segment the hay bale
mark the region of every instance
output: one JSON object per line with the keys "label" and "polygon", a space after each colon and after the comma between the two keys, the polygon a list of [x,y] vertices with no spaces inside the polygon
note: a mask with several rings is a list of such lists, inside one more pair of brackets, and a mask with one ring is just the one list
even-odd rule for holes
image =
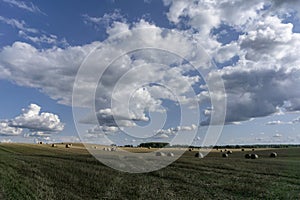
{"label": "hay bale", "polygon": [[172,152],[168,152],[167,156],[170,157],[174,157],[174,154]]}
{"label": "hay bale", "polygon": [[105,147],[104,146],[103,151],[110,151],[110,148],[109,147]]}
{"label": "hay bale", "polygon": [[43,144],[43,142],[39,142],[38,144]]}
{"label": "hay bale", "polygon": [[241,151],[245,151],[245,149],[241,149]]}
{"label": "hay bale", "polygon": [[52,144],[51,147],[57,147],[57,145],[56,144]]}
{"label": "hay bale", "polygon": [[271,158],[276,158],[277,157],[277,153],[276,152],[272,152],[270,155]]}
{"label": "hay bale", "polygon": [[245,158],[248,159],[250,159],[251,158],[251,154],[245,154]]}
{"label": "hay bale", "polygon": [[255,151],[254,147],[252,150],[253,151]]}
{"label": "hay bale", "polygon": [[192,149],[189,149],[189,151],[192,151]]}
{"label": "hay bale", "polygon": [[258,155],[256,154],[251,154],[251,159],[257,159],[258,157]]}
{"label": "hay bale", "polygon": [[220,150],[220,152],[223,152],[223,150]]}
{"label": "hay bale", "polygon": [[227,158],[228,156],[228,154],[227,153],[223,153],[222,156],[223,158]]}
{"label": "hay bale", "polygon": [[229,151],[228,149],[227,154],[232,154],[233,153],[230,149]]}
{"label": "hay bale", "polygon": [[150,145],[148,148],[149,149],[151,149]]}
{"label": "hay bale", "polygon": [[203,158],[204,157],[202,153],[201,152],[197,152],[195,155],[195,157],[199,158]]}
{"label": "hay bale", "polygon": [[113,147],[109,150],[112,151],[116,151],[118,149],[115,147]]}
{"label": "hay bale", "polygon": [[165,156],[165,153],[161,152],[156,152],[156,156]]}
{"label": "hay bale", "polygon": [[71,147],[68,143],[67,145],[66,143],[65,148],[71,148]]}

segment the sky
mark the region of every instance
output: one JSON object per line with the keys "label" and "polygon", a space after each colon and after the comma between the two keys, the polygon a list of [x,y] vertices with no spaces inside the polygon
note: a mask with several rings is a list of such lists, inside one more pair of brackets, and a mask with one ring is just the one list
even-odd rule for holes
{"label": "sky", "polygon": [[177,144],[211,145],[242,144],[300,144],[300,59],[298,55],[300,44],[300,2],[295,0],[254,0],[250,1],[236,0],[198,0],[194,1],[176,0],[139,0],[125,1],[121,0],[87,1],[71,0],[36,1],[0,0],[0,142],[84,142],[106,144],[131,144],[136,145],[142,142],[161,141]]}

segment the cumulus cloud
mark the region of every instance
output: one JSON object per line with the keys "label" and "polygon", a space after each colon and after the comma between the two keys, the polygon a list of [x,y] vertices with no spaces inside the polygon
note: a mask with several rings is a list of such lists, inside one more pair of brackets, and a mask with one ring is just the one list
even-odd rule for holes
{"label": "cumulus cloud", "polygon": [[[212,72],[208,77],[212,83],[217,82],[213,78],[215,74],[221,75],[225,84],[227,100],[227,106],[226,123],[248,120],[254,117],[261,117],[276,113],[279,109],[283,108],[290,111],[296,111],[300,108],[299,104],[300,95],[296,88],[300,83],[298,78],[300,74],[299,59],[296,55],[299,50],[299,34],[293,32],[293,24],[289,23],[284,23],[284,18],[283,11],[290,16],[299,11],[299,1],[291,1],[292,5],[288,3],[279,3],[279,1],[251,1],[247,2],[241,1],[191,1],[177,1],[167,0],[163,2],[170,7],[167,15],[170,21],[176,24],[187,23],[190,27],[199,31],[204,38],[211,37],[207,35],[211,30],[224,24],[232,28],[242,32],[237,40],[225,45],[217,46],[214,55],[215,60],[221,63],[231,59],[231,58],[238,55],[239,61],[232,66],[226,67],[216,72]],[[220,112],[217,107],[203,110],[204,115],[208,119],[202,122],[203,126],[209,124],[211,112]],[[204,17],[209,12],[209,19]],[[205,19],[206,23],[199,23]]]}
{"label": "cumulus cloud", "polygon": [[[188,35],[174,30],[165,30],[143,20],[139,20],[125,35],[121,34],[120,36],[110,35],[107,41],[101,43],[97,42],[82,46],[72,47],[68,47],[64,49],[56,48],[41,50],[34,47],[26,43],[16,42],[11,46],[4,47],[0,53],[1,55],[0,68],[2,69],[0,77],[13,80],[19,85],[37,88],[59,102],[64,104],[71,105],[72,90],[77,70],[84,59],[92,50],[98,47],[91,57],[88,69],[84,70],[82,78],[79,85],[75,85],[79,91],[75,95],[75,99],[80,100],[74,104],[82,108],[85,105],[91,105],[94,99],[93,92],[93,88],[97,88],[96,98],[99,112],[109,109],[117,116],[118,122],[127,126],[134,125],[135,120],[144,121],[148,120],[144,113],[147,111],[154,111],[161,112],[160,108],[162,101],[158,98],[173,98],[174,95],[178,97],[180,101],[187,103],[192,102],[188,94],[193,85],[200,81],[199,76],[191,75],[187,73],[192,67],[184,64],[182,58],[176,57],[176,54],[181,55],[190,61],[206,67],[207,60],[202,59],[206,57],[197,48],[196,42],[190,39]],[[146,50],[127,55],[122,58],[109,66],[109,64],[120,55],[139,47],[156,48],[160,48],[164,50]],[[99,113],[99,121],[101,121],[101,126],[113,126],[112,116],[107,113]],[[168,86],[170,90],[177,94],[166,93],[167,89],[156,85],[149,85],[149,83],[157,83]],[[125,22],[111,25],[108,29],[121,27],[128,26]],[[97,89],[98,74],[98,70],[100,74],[108,67],[101,80]],[[122,102],[126,102],[130,96],[130,112],[126,112],[128,107]],[[112,109],[110,103],[111,97],[116,101],[116,105]],[[173,67],[167,67],[152,63],[166,63],[167,66],[173,64]],[[176,53],[172,55],[163,49]],[[144,84],[148,84],[148,86],[142,87]],[[127,119],[134,121],[130,123]],[[116,89],[113,94],[112,89]],[[119,85],[115,86],[116,81]],[[135,41],[134,45],[131,41]]]}
{"label": "cumulus cloud", "polygon": [[88,137],[91,135],[96,136],[94,135],[103,136],[103,134],[109,134],[114,133],[120,130],[120,128],[115,126],[101,126],[97,125],[92,128],[88,129],[87,132],[88,134],[85,136]]}
{"label": "cumulus cloud", "polygon": [[14,0],[4,0],[2,1],[12,6],[17,7],[24,10],[34,13],[36,13],[45,14],[38,8],[40,7],[38,7],[31,2],[26,2]]}
{"label": "cumulus cloud", "polygon": [[21,42],[16,42],[11,46],[4,47],[0,53],[1,57],[0,64],[0,78],[13,80],[18,85],[36,88],[40,88],[40,90],[59,102],[65,104],[71,105],[72,88],[77,70],[84,58],[92,49],[96,47],[98,43],[92,43],[92,44],[80,47],[68,47],[64,49],[55,47],[47,50],[40,50],[27,43]]}
{"label": "cumulus cloud", "polygon": [[0,143],[10,143],[14,142],[10,139],[2,139],[1,141],[0,139]]}
{"label": "cumulus cloud", "polygon": [[[256,62],[252,68],[251,63],[246,65],[241,64],[237,67],[229,67],[218,72],[222,76],[226,90],[227,100],[227,106],[226,121],[231,122],[248,120],[255,117],[261,117],[273,114],[278,112],[278,107],[286,106],[286,109],[296,111],[299,105],[297,101],[291,101],[291,100],[300,98],[300,93],[293,88],[300,84],[299,79],[297,75],[300,71],[296,68],[288,68],[269,66],[270,63],[262,63]],[[284,104],[289,100],[290,104]],[[209,78],[213,79],[213,75]]]}
{"label": "cumulus cloud", "polygon": [[[82,76],[75,85],[75,106],[82,107],[96,103],[96,120],[89,118],[82,122],[94,124],[100,122],[99,127],[116,127],[116,121],[124,127],[135,126],[137,121],[147,121],[146,111],[162,112],[161,107],[163,98],[188,104],[202,103],[206,106],[203,110],[203,114],[206,118],[202,124],[208,124],[212,113],[224,112],[224,108],[220,106],[209,107],[210,97],[214,96],[220,99],[225,95],[218,91],[220,87],[218,77],[222,77],[225,85],[227,101],[226,123],[234,123],[258,117],[263,117],[276,113],[281,108],[290,111],[300,110],[300,93],[298,89],[300,72],[299,48],[300,34],[293,32],[293,24],[284,22],[282,11],[292,15],[296,10],[298,3],[294,0],[295,7],[290,7],[285,3],[281,4],[277,1],[265,1],[255,0],[246,2],[241,0],[208,1],[204,0],[194,1],[180,1],[165,0],[164,4],[168,7],[167,18],[178,27],[171,30],[161,28],[144,20],[128,23],[118,11],[99,17],[83,16],[85,23],[100,24],[106,24],[108,37],[106,41],[65,48],[38,49],[26,43],[16,42],[12,45],[4,47],[0,53],[0,78],[9,79],[20,85],[37,88],[59,102],[64,104],[71,105],[72,88],[78,68]],[[191,75],[191,69],[174,56],[167,55],[161,51],[141,51],[126,55],[124,53],[141,48],[161,48],[182,56],[188,60],[198,68],[205,71],[208,61],[199,49],[199,45],[203,46],[208,53],[219,63],[225,62],[236,56],[240,59],[232,66],[227,66],[221,69],[204,74],[207,82],[214,91],[207,92],[207,85],[201,84],[198,76]],[[211,30],[225,24],[234,30],[240,31],[240,35],[237,40],[225,45],[221,44],[213,34]],[[150,81],[169,86],[172,91],[176,91],[175,95],[167,93],[165,89],[156,85],[144,85]],[[79,67],[84,59],[93,49],[95,50],[86,64],[88,67],[81,71]],[[193,99],[187,94],[191,85],[201,89]],[[167,69],[153,63],[170,64],[174,66]],[[11,22],[15,26],[24,27],[21,22]],[[104,73],[98,86],[98,75]],[[115,106],[111,107],[111,102],[115,102]],[[96,101],[93,95],[96,90]],[[120,55],[124,55],[121,59],[117,59]]]}
{"label": "cumulus cloud", "polygon": [[23,129],[21,128],[13,127],[9,126],[9,122],[7,120],[5,121],[0,121],[0,135],[15,136],[20,135],[22,133]]}
{"label": "cumulus cloud", "polygon": [[[64,125],[59,119],[58,115],[52,113],[46,112],[41,112],[41,107],[35,104],[30,104],[27,109],[22,109],[22,114],[12,119],[8,120],[4,120],[0,122],[0,135],[18,136],[24,133],[24,137],[34,136],[37,137],[43,137],[51,135],[52,133],[56,133],[60,132],[64,129]],[[26,132],[27,129],[30,132]]]}
{"label": "cumulus cloud", "polygon": [[46,132],[58,132],[63,130],[64,128],[64,124],[60,122],[59,116],[52,113],[44,112],[40,112],[41,108],[41,107],[35,104],[30,104],[27,109],[22,109],[22,114],[9,121],[9,126],[12,127],[29,129],[33,134],[38,135],[39,135]]}
{"label": "cumulus cloud", "polygon": [[197,126],[194,124],[190,125],[192,126],[178,126],[174,128],[163,129],[159,129],[161,130],[156,131],[156,135],[169,135],[167,136],[173,135],[179,132],[180,131],[193,131],[197,129]]}

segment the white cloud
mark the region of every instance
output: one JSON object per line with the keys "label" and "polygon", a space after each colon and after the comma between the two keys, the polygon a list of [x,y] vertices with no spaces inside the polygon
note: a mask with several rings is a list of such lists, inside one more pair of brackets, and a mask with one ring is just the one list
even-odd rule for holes
{"label": "white cloud", "polygon": [[9,126],[9,122],[7,120],[5,121],[0,121],[0,135],[5,135],[16,136],[21,134],[23,130],[22,128],[12,127]]}
{"label": "white cloud", "polygon": [[111,25],[113,23],[118,21],[119,22],[125,22],[126,20],[126,18],[121,14],[120,10],[116,9],[111,13],[106,13],[101,17],[94,17],[87,15],[89,14],[84,14],[82,15],[83,19],[83,22],[88,25],[91,25],[98,30],[99,26],[103,26],[107,27]]}
{"label": "white cloud", "polygon": [[278,138],[282,137],[282,134],[276,133],[276,134],[272,136]]}
{"label": "white cloud", "polygon": [[292,124],[292,122],[285,122],[278,120],[276,121],[271,121],[266,123],[266,125],[281,125],[288,124]]}
{"label": "white cloud", "polygon": [[40,50],[26,43],[20,42],[16,42],[11,46],[4,47],[0,53],[0,70],[1,68],[0,77],[1,78],[13,80],[18,85],[36,88],[40,88],[40,90],[59,102],[66,104],[71,105],[71,97],[74,80],[78,68],[85,57],[98,43],[95,43],[80,47],[68,47],[64,49],[56,48],[44,50]]}
{"label": "white cloud", "polygon": [[89,137],[90,135],[95,136],[103,136],[105,134],[109,134],[114,133],[120,130],[121,129],[115,126],[101,126],[97,125],[92,128],[88,129],[87,132],[88,134],[84,136]]}
{"label": "white cloud", "polygon": [[[71,105],[71,94],[76,73],[81,63],[91,50],[98,47],[88,62],[89,67],[82,72],[84,76],[80,80],[77,85],[78,91],[74,98],[79,100],[75,106],[91,105],[93,101],[93,93],[100,74],[112,63],[110,67],[102,77],[102,84],[97,89],[96,95],[97,111],[104,111],[110,109],[111,113],[98,113],[98,119],[102,122],[101,127],[116,125],[111,114],[115,115],[119,122],[127,126],[135,126],[134,120],[146,120],[145,110],[160,111],[162,102],[157,99],[164,97],[172,101],[176,97],[183,102],[191,104],[209,102],[209,95],[222,98],[222,94],[217,91],[212,92],[202,91],[195,98],[187,97],[187,93],[190,86],[199,84],[199,78],[185,75],[190,70],[184,66],[176,67],[167,69],[160,66],[153,65],[154,60],[158,63],[168,63],[175,58],[169,55],[148,51],[123,56],[121,60],[115,60],[121,55],[140,47],[151,47],[164,49],[183,56],[199,69],[203,69],[208,60],[203,61],[203,54],[198,53],[200,43],[209,54],[214,56],[214,59],[221,63],[229,60],[234,56],[239,56],[240,60],[233,66],[229,66],[208,74],[207,81],[212,83],[211,88],[217,89],[221,86],[216,76],[222,76],[227,94],[227,109],[226,122],[231,123],[274,114],[281,108],[291,111],[300,110],[300,93],[298,87],[300,83],[299,77],[300,73],[299,47],[300,35],[293,32],[293,25],[284,23],[278,11],[284,9],[288,13],[292,13],[285,5],[277,2],[255,0],[246,2],[241,0],[231,1],[227,0],[219,1],[215,0],[183,1],[164,0],[164,4],[170,6],[166,17],[180,28],[182,24],[187,25],[186,30],[166,30],[144,20],[129,24],[118,11],[99,17],[82,16],[86,23],[107,25],[108,40],[101,42],[96,42],[82,46],[50,49],[37,49],[25,43],[16,42],[11,46],[4,47],[0,53],[0,78],[10,79],[20,85],[38,88],[43,92],[62,103]],[[243,33],[238,40],[222,46],[211,33],[211,29],[219,27],[223,23]],[[155,86],[148,86],[141,90],[143,84],[150,81],[169,86],[177,94],[171,95],[162,88]],[[217,106],[203,111],[208,123],[211,113],[222,112],[223,108]],[[112,109],[110,101],[116,99],[116,104]],[[130,103],[130,113],[123,102]],[[123,74],[125,78],[119,80]],[[119,85],[114,85],[117,80]],[[124,34],[115,35],[120,32]],[[151,60],[151,56],[156,59]]]}
{"label": "white cloud", "polygon": [[209,34],[211,29],[218,26],[223,22],[230,25],[235,26],[241,27],[250,21],[256,18],[258,11],[263,10],[265,3],[258,0],[248,1],[247,2],[240,0],[230,1],[232,0],[225,0],[221,1],[217,0],[212,0],[208,1],[204,0],[193,1],[177,0],[164,0],[165,5],[169,6],[169,12],[167,13],[168,19],[172,22],[176,24],[185,23],[196,29],[200,31],[204,34]]}
{"label": "white cloud", "polygon": [[17,8],[23,9],[30,12],[35,13],[39,13],[44,14],[38,7],[31,2],[26,2],[15,0],[3,0],[3,2],[7,3],[12,6],[19,7]]}
{"label": "white cloud", "polygon": [[38,33],[38,30],[33,28],[28,27],[24,21],[20,21],[16,19],[11,18],[10,20],[10,18],[6,18],[2,16],[0,16],[0,22],[4,23],[20,30],[27,32],[34,33]]}
{"label": "white cloud", "polygon": [[18,33],[19,36],[36,44],[49,44],[57,46],[57,45],[68,46],[69,46],[68,42],[64,39],[59,40],[57,36],[52,34],[48,35],[49,34],[40,34],[37,36],[32,36],[21,30]]}
{"label": "white cloud", "polygon": [[155,135],[173,135],[179,132],[179,131],[182,132],[189,131],[193,131],[197,129],[197,126],[193,124],[190,126],[178,126],[174,128],[162,129],[161,129],[157,131],[156,131]]}
{"label": "white cloud", "polygon": [[[297,87],[300,83],[299,77],[300,73],[300,68],[297,67],[288,62],[281,66],[271,62],[245,62],[242,60],[234,67],[227,67],[217,72],[211,73],[209,77],[210,82],[214,83],[214,73],[218,73],[223,79],[226,91],[227,101],[227,105],[226,122],[231,122],[248,120],[254,117],[261,117],[270,115],[278,112],[278,107],[283,107],[287,110],[292,111],[297,111],[300,107],[300,93]],[[281,62],[280,60],[274,62]],[[287,105],[286,102],[290,102]]]}
{"label": "white cloud", "polygon": [[0,22],[4,23],[16,29],[18,29],[18,36],[28,41],[30,41],[36,44],[49,44],[57,46],[57,45],[68,46],[66,39],[59,39],[56,35],[50,34],[45,33],[45,31],[42,31],[28,26],[25,21],[21,20],[21,21],[16,19],[10,18],[6,18],[2,16],[0,16]]}
{"label": "white cloud", "polygon": [[[284,59],[284,61],[292,61],[296,58],[293,58],[294,51],[298,49],[299,35],[292,32],[293,26],[292,24],[283,24],[279,18],[274,16],[270,16],[259,20],[256,25],[255,30],[249,30],[248,34],[241,36],[239,40],[241,49],[242,51],[245,50],[245,56],[247,60],[251,60],[255,61],[264,60],[271,61],[276,60],[280,60]],[[293,53],[290,55],[287,53]]]}
{"label": "white cloud", "polygon": [[9,126],[19,128],[29,129],[32,135],[36,135],[41,136],[46,133],[57,132],[61,132],[64,128],[64,124],[60,122],[59,116],[52,113],[44,112],[40,112],[41,108],[41,107],[35,104],[30,104],[27,109],[22,109],[22,114],[9,121]]}
{"label": "white cloud", "polygon": [[14,142],[10,139],[2,139],[1,141],[0,139],[0,143],[10,143]]}
{"label": "white cloud", "polygon": [[169,138],[169,135],[162,133],[163,134],[159,134],[155,135],[155,138],[160,139],[164,139]]}
{"label": "white cloud", "polygon": [[[34,136],[37,137],[45,137],[49,136],[53,133],[61,132],[64,128],[64,124],[60,122],[58,115],[52,113],[46,112],[40,112],[41,107],[35,104],[30,104],[27,109],[22,109],[22,113],[14,118],[9,120],[4,120],[0,121],[0,135],[18,136],[24,133],[24,137]],[[30,132],[26,132],[27,129]]]}
{"label": "white cloud", "polygon": [[[89,62],[89,69],[84,71],[84,75],[80,85],[78,95],[74,98],[80,100],[76,106],[90,105],[93,101],[92,90],[98,79],[97,69],[101,73],[115,58],[133,49],[141,47],[152,47],[165,49],[180,55],[195,63],[203,65],[207,60],[203,60],[203,55],[197,48],[196,42],[189,38],[189,36],[176,30],[164,30],[143,20],[134,24],[124,37],[119,37],[116,41],[116,36],[112,35],[103,43],[97,42],[83,46],[72,47],[68,47],[64,49],[57,48],[40,50],[26,43],[16,42],[11,46],[4,47],[0,54],[1,55],[0,66],[1,70],[0,77],[13,80],[19,85],[39,88],[46,94],[64,104],[71,105],[71,101],[72,91],[76,73],[81,63],[91,50],[99,46],[92,56]],[[190,103],[188,93],[192,85],[199,81],[199,77],[195,76],[183,75],[189,70],[191,70],[191,66],[180,66],[181,58],[178,57],[165,51],[146,50],[139,52],[135,52],[133,57],[126,55],[121,59],[112,64],[105,74],[102,77],[103,85],[99,85],[98,90],[102,92],[96,94],[97,105],[102,105],[96,110],[102,110],[109,109],[111,105],[109,101],[112,97],[117,100],[112,112],[131,120],[147,120],[145,114],[145,110],[161,112],[160,107],[162,102],[157,98],[173,98],[174,95],[183,102]],[[150,83],[160,83],[169,87],[174,94],[170,93],[166,96],[166,88],[155,86],[147,86],[142,89],[144,84]],[[129,26],[124,23],[115,23],[107,30],[116,29]],[[153,62],[171,64],[175,67],[166,67],[162,65],[152,65]],[[130,113],[127,112],[127,106],[121,102],[126,102],[130,98]],[[119,85],[115,86],[116,80],[122,75],[122,79],[118,81]],[[120,121],[126,126],[130,125],[128,121]],[[102,117],[104,123],[104,118],[108,119],[109,116]],[[111,126],[105,122],[104,126]],[[113,89],[115,89],[113,94],[111,94]]]}

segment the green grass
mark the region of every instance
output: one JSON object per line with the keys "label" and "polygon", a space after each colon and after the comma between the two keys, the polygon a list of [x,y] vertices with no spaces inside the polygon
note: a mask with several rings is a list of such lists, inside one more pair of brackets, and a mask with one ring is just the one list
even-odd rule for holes
{"label": "green grass", "polygon": [[187,152],[177,161],[165,168],[154,172],[142,174],[132,174],[116,171],[102,164],[82,149],[74,149],[52,148],[46,145],[0,144],[0,199],[99,199],[300,199],[300,148],[275,149],[280,156],[274,159],[268,157],[271,152],[267,150],[255,152],[260,156],[258,160],[250,160],[244,159],[245,152],[235,152],[228,158],[222,158],[220,153],[211,153],[203,159],[194,158],[194,152]]}

